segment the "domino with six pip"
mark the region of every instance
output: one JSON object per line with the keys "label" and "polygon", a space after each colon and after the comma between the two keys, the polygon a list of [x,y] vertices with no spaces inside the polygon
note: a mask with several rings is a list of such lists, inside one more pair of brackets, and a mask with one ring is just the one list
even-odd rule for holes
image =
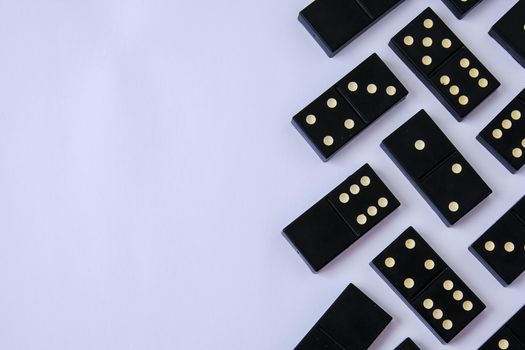
{"label": "domino with six pip", "polygon": [[472,53],[456,36],[436,14],[431,8],[427,8],[395,36],[390,40],[390,46],[406,64],[422,81],[458,121],[462,120],[500,86],[499,82],[481,63]]}
{"label": "domino with six pip", "polygon": [[297,250],[313,271],[317,272],[396,209],[401,204],[367,163],[284,229],[283,234]]}
{"label": "domino with six pip", "polygon": [[442,0],[445,5],[449,8],[458,19],[461,19],[469,12],[480,3],[481,3],[482,0]]}
{"label": "domino with six pip", "polygon": [[477,137],[478,141],[486,147],[510,172],[514,173],[521,169],[525,163],[525,89],[520,94],[505,107],[480,133]]}
{"label": "domino with six pip", "polygon": [[292,118],[292,123],[313,148],[323,161],[326,161],[357,135],[400,101],[407,96],[408,92],[377,54],[374,53],[300,112]]}
{"label": "domino with six pip", "polygon": [[525,305],[501,328],[486,342],[478,350],[503,350],[507,349],[512,350],[525,350]]}
{"label": "domino with six pip", "polygon": [[510,53],[513,58],[517,61],[525,68],[525,21],[524,17],[525,11],[525,0],[520,0],[493,26],[489,32],[489,35],[493,37],[498,43]]}
{"label": "domino with six pip", "polygon": [[397,348],[396,346],[395,350],[420,350],[420,348],[409,338],[406,338]]}
{"label": "domino with six pip", "polygon": [[392,317],[354,285],[350,284],[330,307],[296,347],[295,350],[317,350],[321,349],[330,350],[365,350],[370,346],[391,321]]}
{"label": "domino with six pip", "polygon": [[505,286],[509,285],[521,275],[525,270],[525,196],[520,200],[477,240],[473,243],[469,249],[494,276],[501,283]]}
{"label": "domino with six pip", "polygon": [[425,111],[421,110],[384,140],[381,146],[444,222],[449,226],[454,224],[469,212],[484,199],[491,194],[491,190]]}
{"label": "domino with six pip", "polygon": [[466,285],[411,226],[372,261],[371,265],[441,341],[447,343],[460,333],[471,321],[485,309],[485,305]]}
{"label": "domino with six pip", "polygon": [[305,27],[323,49],[329,57],[332,57],[367,29],[402,2],[404,0],[315,0],[299,13],[299,20]]}

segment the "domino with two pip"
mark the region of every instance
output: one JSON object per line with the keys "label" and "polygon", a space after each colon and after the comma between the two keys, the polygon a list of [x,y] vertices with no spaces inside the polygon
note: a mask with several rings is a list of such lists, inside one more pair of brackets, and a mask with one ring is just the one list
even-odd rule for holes
{"label": "domino with two pip", "polygon": [[399,102],[409,93],[377,54],[373,54],[364,61],[300,112],[292,118],[292,123],[312,147],[323,161],[327,161],[332,156],[357,135]]}
{"label": "domino with two pip", "polygon": [[390,40],[390,46],[441,102],[458,121],[462,120],[500,86],[499,82],[476,57],[445,24],[431,8],[427,8],[395,36]]}
{"label": "domino with two pip", "polygon": [[452,225],[462,218],[483,200],[490,195],[492,191],[441,130],[423,109],[396,130],[382,142],[381,146],[384,150],[408,178],[427,202],[448,226]]}
{"label": "domino with two pip", "polygon": [[295,350],[363,350],[368,349],[375,340],[391,321],[392,317],[353,284],[350,284],[330,307],[326,312],[295,348]]}
{"label": "domino with two pip", "polygon": [[524,17],[525,11],[525,0],[520,0],[492,27],[489,33],[498,43],[510,53],[513,58],[525,68],[525,21]]}
{"label": "domino with two pip", "polygon": [[479,238],[473,243],[469,249],[494,276],[501,283],[506,287],[519,277],[525,270],[525,196],[520,200]]}
{"label": "domino with two pip", "polygon": [[485,309],[485,305],[466,285],[414,229],[410,227],[372,261],[371,265],[441,341],[447,343],[460,333],[471,321]]}
{"label": "domino with two pip", "polygon": [[477,138],[510,172],[514,173],[521,169],[525,163],[525,88],[521,93],[506,106],[479,134]]}
{"label": "domino with two pip", "polygon": [[315,0],[299,13],[299,20],[305,27],[323,49],[329,57],[332,57],[367,29],[402,2],[404,0]]}
{"label": "domino with two pip", "polygon": [[478,349],[481,350],[503,350],[507,349],[512,350],[525,350],[525,305],[501,328],[488,340]]}
{"label": "domino with two pip", "polygon": [[401,205],[400,203],[369,165],[366,164],[290,224],[283,231],[284,235],[296,249],[314,272],[317,272]]}

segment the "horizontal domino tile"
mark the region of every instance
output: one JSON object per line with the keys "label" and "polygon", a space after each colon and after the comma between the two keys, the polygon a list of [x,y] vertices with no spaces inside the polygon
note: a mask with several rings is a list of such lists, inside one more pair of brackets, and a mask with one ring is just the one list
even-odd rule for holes
{"label": "horizontal domino tile", "polygon": [[299,20],[318,43],[329,57],[332,57],[340,51],[368,28],[400,4],[404,0],[315,0],[299,13]]}
{"label": "horizontal domino tile", "polygon": [[326,161],[338,152],[349,142],[395,105],[407,96],[408,92],[377,54],[373,54],[365,60],[339,81],[292,118],[292,123],[323,161]]}
{"label": "horizontal domino tile", "polygon": [[401,204],[367,163],[366,164],[295,220],[283,230],[283,234],[295,248],[314,272],[318,272],[331,261],[396,209]]}

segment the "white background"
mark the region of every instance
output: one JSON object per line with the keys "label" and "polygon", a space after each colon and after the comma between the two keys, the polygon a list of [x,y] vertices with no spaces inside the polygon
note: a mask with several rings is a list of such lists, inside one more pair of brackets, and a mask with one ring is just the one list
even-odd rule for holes
{"label": "white background", "polygon": [[[409,0],[331,60],[323,52],[296,19],[299,11],[308,4],[306,0],[227,1],[135,0],[49,1],[5,0],[0,3],[0,348],[8,350],[51,349],[292,349],[350,281],[354,283],[395,317],[372,349],[392,349],[408,335],[426,350],[444,348],[438,341],[367,264],[409,225],[413,225],[486,303],[487,310],[447,347],[451,349],[475,349],[525,302],[525,277],[504,289],[466,249],[525,192],[525,172],[513,176],[473,138],[525,85],[525,72],[487,33],[490,27],[515,1],[487,0],[460,22],[438,1]],[[447,228],[379,147],[380,141],[422,107],[430,114],[495,192],[453,228]],[[386,45],[390,38],[429,4],[502,82],[502,87],[461,124],[456,121]],[[289,223],[364,163],[369,162],[401,201],[403,206],[318,274],[314,276],[279,232]],[[356,139],[328,163],[322,163],[289,122],[292,116],[373,52],[378,52],[411,93],[408,98]]]}

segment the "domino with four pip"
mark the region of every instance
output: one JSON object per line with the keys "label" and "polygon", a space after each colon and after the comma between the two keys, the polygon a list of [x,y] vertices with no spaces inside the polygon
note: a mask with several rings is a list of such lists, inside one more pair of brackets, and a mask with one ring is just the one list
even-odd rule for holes
{"label": "domino with four pip", "polygon": [[372,261],[371,265],[378,273],[443,343],[448,343],[454,338],[478,316],[485,308],[484,304],[468,287],[413,228],[411,226]]}

